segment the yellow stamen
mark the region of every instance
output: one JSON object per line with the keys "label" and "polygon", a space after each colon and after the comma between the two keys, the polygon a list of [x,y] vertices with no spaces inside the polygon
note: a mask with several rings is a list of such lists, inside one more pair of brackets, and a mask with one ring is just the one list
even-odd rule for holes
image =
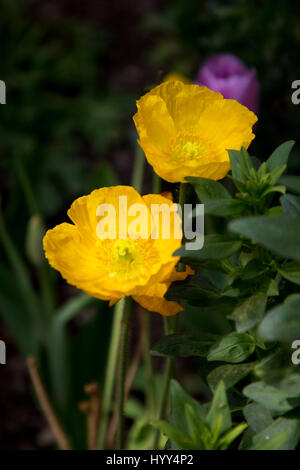
{"label": "yellow stamen", "polygon": [[214,154],[210,144],[207,140],[196,135],[187,132],[183,132],[178,134],[170,140],[169,147],[169,154],[171,157],[171,159],[177,162],[183,162],[189,160],[197,160],[201,159],[203,161],[207,160],[209,161]]}

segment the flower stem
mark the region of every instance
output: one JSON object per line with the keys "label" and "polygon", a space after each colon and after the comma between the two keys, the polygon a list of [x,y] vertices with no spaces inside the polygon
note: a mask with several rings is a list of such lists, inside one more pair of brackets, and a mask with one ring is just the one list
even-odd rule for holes
{"label": "flower stem", "polygon": [[161,193],[162,181],[160,177],[154,172],[153,173],[153,193],[155,194],[159,194]]}
{"label": "flower stem", "polygon": [[122,318],[125,304],[125,300],[123,297],[116,305],[114,310],[113,321],[110,344],[107,363],[102,401],[102,405],[98,439],[98,449],[104,449],[109,416],[112,406],[112,395],[115,377],[120,335]]}
{"label": "flower stem", "polygon": [[131,297],[126,297],[124,307],[124,315],[122,328],[120,349],[119,368],[118,400],[118,413],[119,417],[117,435],[116,449],[120,450],[123,448],[124,434],[124,409],[125,401],[124,397],[125,387],[126,370],[127,364],[128,342],[128,337],[129,327],[131,315],[131,304],[132,300]]}
{"label": "flower stem", "polygon": [[135,153],[135,157],[133,170],[132,179],[132,185],[136,190],[136,191],[140,193],[142,189],[143,183],[143,177],[144,173],[145,161],[144,153],[141,147],[137,144]]}
{"label": "flower stem", "polygon": [[[172,377],[174,362],[174,357],[168,357],[166,361],[166,366],[163,385],[162,394],[158,412],[157,421],[163,419],[165,414],[168,396],[171,377]],[[174,331],[170,319],[164,316],[164,323],[165,335],[171,335]],[[154,449],[157,449],[159,442],[160,435],[160,431],[157,429],[154,442]]]}
{"label": "flower stem", "polygon": [[153,373],[152,359],[150,354],[151,342],[151,314],[146,311],[142,311],[141,316],[144,323],[144,361],[146,390],[145,392],[147,409],[150,411],[151,417],[155,409],[155,402],[153,382],[154,378]]}
{"label": "flower stem", "polygon": [[[186,183],[180,183],[179,196],[179,204],[181,208],[182,225],[183,239],[184,237],[184,207],[186,199],[187,192],[187,188],[188,184]],[[181,262],[179,262],[177,270],[180,272],[181,272],[185,271],[185,267],[183,263]]]}

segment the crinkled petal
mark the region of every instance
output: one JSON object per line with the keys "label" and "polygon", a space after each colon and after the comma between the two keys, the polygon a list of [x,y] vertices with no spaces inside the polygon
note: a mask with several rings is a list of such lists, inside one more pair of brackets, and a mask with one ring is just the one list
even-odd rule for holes
{"label": "crinkled petal", "polygon": [[167,301],[164,296],[168,288],[168,284],[162,284],[158,283],[149,287],[148,291],[144,295],[134,296],[133,297],[134,300],[147,310],[151,312],[155,312],[165,316],[172,316],[178,313],[184,309],[176,302],[171,301]]}

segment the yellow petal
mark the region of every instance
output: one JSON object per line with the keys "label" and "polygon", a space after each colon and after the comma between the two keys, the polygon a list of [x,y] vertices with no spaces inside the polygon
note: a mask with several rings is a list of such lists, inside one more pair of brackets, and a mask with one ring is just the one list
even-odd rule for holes
{"label": "yellow petal", "polygon": [[150,138],[154,145],[159,146],[165,145],[175,132],[175,128],[174,123],[168,111],[166,104],[160,96],[149,93],[138,102],[137,103],[138,112],[134,115],[133,119],[137,128],[141,140],[144,138]]}
{"label": "yellow petal", "polygon": [[203,112],[197,126],[197,133],[214,143],[214,147],[221,153],[217,153],[218,161],[223,151],[231,149],[240,150],[243,145],[247,149],[255,136],[252,131],[252,127],[257,120],[256,115],[246,107],[234,100],[228,99],[212,102]]}
{"label": "yellow petal", "polygon": [[165,316],[172,316],[178,313],[184,309],[176,302],[168,301],[163,297],[169,287],[165,284],[156,284],[148,288],[147,294],[133,297],[134,300],[147,310],[151,312],[155,312]]}

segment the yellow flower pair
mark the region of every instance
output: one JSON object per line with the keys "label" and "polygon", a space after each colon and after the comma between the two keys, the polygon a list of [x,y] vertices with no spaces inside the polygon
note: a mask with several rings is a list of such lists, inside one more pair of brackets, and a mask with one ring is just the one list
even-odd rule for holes
{"label": "yellow flower pair", "polygon": [[[160,195],[149,195],[141,197],[133,188],[124,186],[97,189],[89,195],[78,198],[67,213],[74,224],[64,223],[48,231],[44,239],[44,249],[50,264],[61,273],[68,282],[94,297],[110,301],[110,306],[125,296],[131,296],[146,309],[165,315],[174,315],[183,309],[175,302],[167,301],[164,296],[172,281],[185,279],[193,270],[178,273],[175,268],[179,259],[172,254],[181,246],[181,240],[172,233],[169,239],[152,239],[151,235],[134,239],[120,234],[121,227],[117,225],[116,238],[98,238],[97,227],[103,216],[97,214],[97,208],[102,204],[112,204],[115,208],[117,220],[119,216],[119,197],[127,196],[128,204],[140,204],[146,208],[151,219],[150,204],[163,204],[173,205],[171,200]],[[139,100],[137,104],[138,110],[134,118],[139,135],[139,142],[145,153],[147,159],[158,175],[170,182],[184,181],[186,176],[199,176],[215,180],[223,178],[231,168],[227,149],[240,149],[243,145],[246,149],[254,137],[252,127],[257,119],[253,113],[235,101],[223,99],[222,95],[196,85],[188,85],[178,81],[168,81],[155,88]],[[173,212],[172,228],[181,223],[179,216]]]}

